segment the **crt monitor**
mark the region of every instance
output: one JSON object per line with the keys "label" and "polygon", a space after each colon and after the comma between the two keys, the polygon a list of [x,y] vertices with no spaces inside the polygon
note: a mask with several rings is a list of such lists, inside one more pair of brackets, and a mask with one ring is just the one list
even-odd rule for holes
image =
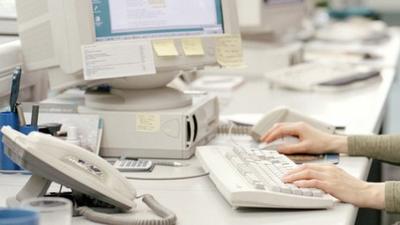
{"label": "crt monitor", "polygon": [[307,9],[307,4],[306,0],[250,0],[252,1],[244,0],[236,0],[240,26],[242,34],[247,35],[264,34],[269,33],[280,34],[300,29],[303,19],[306,15]]}
{"label": "crt monitor", "polygon": [[[14,70],[18,67],[22,67],[23,65],[20,42],[17,40],[13,40],[17,38],[5,37],[7,38],[0,38],[0,111],[4,111],[4,107],[8,109],[12,83],[12,77]],[[26,72],[23,67],[23,73],[21,78],[19,96],[19,101],[37,101],[41,100],[47,96],[47,77],[40,72],[30,73]]]}
{"label": "crt monitor", "polygon": [[[235,2],[231,0],[66,0],[37,0],[33,1],[17,0],[18,24],[26,67],[31,70],[48,70],[51,85],[53,89],[61,89],[75,85],[84,83],[82,76],[82,46],[97,43],[128,42],[132,40],[149,40],[153,43],[158,40],[170,39],[174,42],[178,54],[171,56],[160,56],[158,52],[154,51],[155,75],[148,75],[92,81],[89,83],[106,83],[112,85],[113,95],[107,99],[89,98],[88,106],[101,109],[140,110],[152,110],[154,105],[163,108],[177,107],[189,103],[180,93],[164,87],[182,71],[202,68],[206,65],[212,65],[217,63],[215,54],[216,38],[225,35],[236,35],[240,33],[237,19]],[[188,37],[200,39],[204,50],[204,54],[195,56],[188,56],[184,54],[180,41]],[[116,106],[115,102],[121,103]]]}

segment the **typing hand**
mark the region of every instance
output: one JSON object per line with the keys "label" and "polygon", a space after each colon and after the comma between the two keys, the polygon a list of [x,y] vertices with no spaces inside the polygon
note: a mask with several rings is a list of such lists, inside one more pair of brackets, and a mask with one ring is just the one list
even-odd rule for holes
{"label": "typing hand", "polygon": [[356,179],[341,169],[333,165],[303,164],[305,165],[300,166],[294,170],[289,172],[283,179],[284,182],[291,183],[301,188],[315,188],[320,189],[344,202],[353,204],[359,207],[363,207],[379,209],[383,209],[385,205],[385,183],[369,183]]}
{"label": "typing hand", "polygon": [[325,133],[307,124],[302,122],[296,123],[279,123],[274,125],[266,134],[262,136],[261,141],[269,143],[275,140],[285,136],[295,136],[299,138],[300,142],[296,144],[286,145],[281,146],[278,150],[280,153],[287,154],[307,153],[312,154],[319,154],[328,152],[347,153],[347,137],[341,136],[337,136]]}

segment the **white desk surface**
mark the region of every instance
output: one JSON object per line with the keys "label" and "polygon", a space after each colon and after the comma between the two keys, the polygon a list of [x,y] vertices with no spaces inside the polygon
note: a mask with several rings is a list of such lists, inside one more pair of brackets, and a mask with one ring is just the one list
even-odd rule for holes
{"label": "white desk surface", "polygon": [[0,33],[0,44],[2,44],[10,42],[17,40],[18,40],[18,36],[6,35],[1,35]]}
{"label": "white desk surface", "polygon": [[[228,203],[224,200],[208,177],[202,177],[188,180],[170,181],[132,181],[139,194],[150,193],[159,201],[178,215],[178,224],[185,225],[206,225],[210,224],[227,225],[239,225],[280,224],[283,222],[288,225],[311,224],[353,224],[356,218],[357,210],[353,205],[338,203],[334,208],[326,210],[280,210],[260,209],[238,210],[232,209]],[[30,176],[18,175],[0,175],[0,206],[5,206],[5,201],[7,197],[15,195]],[[340,166],[350,173],[361,179],[366,179],[369,168],[368,159],[361,157],[355,158],[343,157],[341,160]],[[191,168],[185,168],[185,171],[175,168],[155,168],[154,172],[161,176],[184,176],[185,174],[202,173],[201,169],[195,159],[191,159]],[[80,218],[74,218],[74,224],[95,224]],[[149,211],[140,203],[139,211]],[[140,213],[140,216],[147,216]]]}
{"label": "white desk surface", "polygon": [[[208,177],[202,177],[193,179],[173,181],[145,181],[133,180],[132,182],[137,189],[139,194],[146,193],[152,194],[163,204],[175,212],[178,217],[178,224],[187,225],[201,225],[210,224],[227,225],[292,224],[328,224],[347,225],[354,224],[358,209],[352,205],[339,203],[332,209],[322,210],[286,210],[252,209],[240,210],[232,209],[219,193]],[[278,89],[270,89],[267,83],[261,80],[255,80],[249,81],[237,90],[234,94],[233,100],[223,110],[224,114],[243,113],[265,113],[273,107],[280,105],[287,105],[302,112],[335,121],[342,121],[346,117],[347,132],[368,134],[377,132],[384,114],[386,100],[396,72],[392,67],[384,70],[382,82],[362,89],[337,93],[303,93]],[[5,206],[5,199],[16,194],[27,180],[29,176],[15,175],[0,175],[0,206]],[[354,176],[360,179],[366,179],[370,168],[370,160],[363,157],[341,157],[339,166]],[[158,177],[184,176],[190,174],[202,172],[197,160],[194,158],[189,161],[191,167],[180,168],[156,167],[151,176]],[[387,60],[396,65],[400,42],[396,35],[396,41],[387,47]],[[138,215],[148,216],[148,210],[140,203]],[[81,218],[74,218],[74,224],[94,224]],[[132,174],[139,177],[141,174]]]}

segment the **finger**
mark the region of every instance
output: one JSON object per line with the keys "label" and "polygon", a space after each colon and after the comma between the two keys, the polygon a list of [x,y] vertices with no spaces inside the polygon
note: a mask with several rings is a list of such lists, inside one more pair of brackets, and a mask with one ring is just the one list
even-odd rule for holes
{"label": "finger", "polygon": [[315,188],[320,189],[326,192],[326,190],[327,186],[326,186],[325,182],[316,179],[313,179],[309,180],[303,180],[295,181],[293,184],[298,187],[301,188]]}
{"label": "finger", "polygon": [[297,144],[283,145],[278,147],[278,152],[282,154],[290,154],[301,153],[305,153],[307,150],[307,144],[305,142],[301,142]]}
{"label": "finger", "polygon": [[326,173],[330,168],[331,170],[332,165],[324,164],[302,164],[294,169],[287,172],[288,173],[284,175],[287,176],[291,176],[291,175],[299,173],[303,171],[311,170],[316,171],[320,173]]}
{"label": "finger", "polygon": [[292,125],[283,125],[285,126],[280,126],[273,130],[263,141],[269,143],[284,136],[298,136],[299,132],[296,126]]}
{"label": "finger", "polygon": [[284,123],[277,123],[273,125],[260,139],[262,141],[263,141],[277,128],[284,125]]}
{"label": "finger", "polygon": [[308,170],[303,170],[299,172],[287,175],[283,177],[283,181],[287,183],[292,183],[296,181],[303,180],[310,180],[315,179],[322,180],[325,178],[324,174],[320,172],[315,170],[307,169]]}
{"label": "finger", "polygon": [[294,169],[289,171],[286,175],[290,175],[296,173],[306,170],[324,171],[326,171],[332,165],[328,164],[318,163],[315,163],[311,164],[303,164],[298,166]]}

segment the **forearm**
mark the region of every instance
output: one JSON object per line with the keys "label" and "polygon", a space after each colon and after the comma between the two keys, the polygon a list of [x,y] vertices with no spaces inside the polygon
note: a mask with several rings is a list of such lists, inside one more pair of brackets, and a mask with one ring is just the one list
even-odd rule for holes
{"label": "forearm", "polygon": [[392,135],[384,135],[382,136],[350,136],[347,138],[348,154],[354,156],[365,156],[384,161],[395,163],[400,163],[400,136]]}

